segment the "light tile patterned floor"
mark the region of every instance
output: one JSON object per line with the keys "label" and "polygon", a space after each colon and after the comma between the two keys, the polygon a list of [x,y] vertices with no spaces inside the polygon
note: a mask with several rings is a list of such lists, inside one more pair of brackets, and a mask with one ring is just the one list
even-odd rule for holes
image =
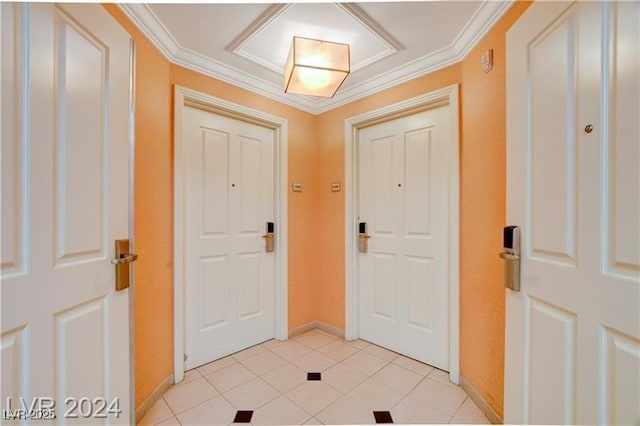
{"label": "light tile patterned floor", "polygon": [[[415,424],[430,424],[464,423],[489,424],[488,420],[461,388],[450,383],[447,373],[361,340],[348,342],[316,329],[284,342],[272,340],[186,372],[184,381],[171,387],[140,421],[144,425],[232,425],[238,410],[252,410],[251,424],[261,425],[314,424],[375,424],[374,411],[389,411],[394,423]],[[307,372],[321,372],[321,381],[307,381]]]}

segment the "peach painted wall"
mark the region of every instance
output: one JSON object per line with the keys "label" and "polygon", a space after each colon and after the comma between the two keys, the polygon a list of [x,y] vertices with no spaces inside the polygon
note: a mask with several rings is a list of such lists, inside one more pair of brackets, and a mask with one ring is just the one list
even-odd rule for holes
{"label": "peach painted wall", "polygon": [[314,293],[318,279],[317,245],[312,244],[318,231],[314,219],[317,208],[317,137],[315,116],[261,96],[169,63],[114,4],[104,4],[105,8],[134,38],[136,45],[136,126],[135,197],[135,232],[136,250],[140,257],[135,270],[135,345],[136,405],[144,401],[173,371],[173,91],[174,83],[281,117],[288,120],[288,165],[289,187],[294,180],[304,184],[303,193],[289,193],[288,202],[289,266],[288,270],[289,312],[289,329],[316,320]]}
{"label": "peach painted wall", "polygon": [[[460,181],[461,185],[460,262],[460,338],[461,374],[477,389],[501,417],[503,412],[505,291],[502,285],[502,262],[497,256],[502,246],[502,228],[505,224],[506,202],[506,89],[505,50],[506,32],[531,3],[517,2],[467,56],[462,63],[462,108]],[[480,66],[482,53],[488,49],[493,49],[494,67],[489,73],[484,73]]]}
{"label": "peach painted wall", "polygon": [[132,36],[136,43],[136,67],[135,190],[135,250],[140,256],[135,266],[135,279],[134,296],[136,405],[140,404],[173,370],[173,258],[172,171],[173,155],[171,143],[171,94],[169,87],[170,64],[123,14],[114,4],[103,5]]}

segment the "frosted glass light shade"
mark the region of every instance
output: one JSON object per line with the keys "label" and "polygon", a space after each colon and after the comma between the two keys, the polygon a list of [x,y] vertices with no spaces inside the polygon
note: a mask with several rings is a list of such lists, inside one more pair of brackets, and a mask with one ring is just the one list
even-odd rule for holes
{"label": "frosted glass light shade", "polygon": [[285,68],[284,92],[289,93],[325,97],[333,97],[346,78],[350,71],[350,45],[299,37],[294,37],[292,45],[290,49]]}

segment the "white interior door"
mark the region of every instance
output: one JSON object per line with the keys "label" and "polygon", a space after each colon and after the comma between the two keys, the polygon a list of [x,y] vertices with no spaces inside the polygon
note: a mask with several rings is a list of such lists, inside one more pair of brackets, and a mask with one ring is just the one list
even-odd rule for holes
{"label": "white interior door", "polygon": [[[37,398],[54,398],[58,422],[99,423],[130,423],[129,289],[115,292],[114,241],[129,238],[129,185],[130,37],[100,5],[73,5],[4,3],[0,6],[2,25],[1,100],[2,120],[2,408],[15,410],[38,403]],[[73,408],[83,398],[90,400]]]}
{"label": "white interior door", "polygon": [[508,181],[508,222],[522,228],[521,292],[506,291],[505,423],[602,424],[638,424],[640,420],[640,173],[640,2],[535,2],[510,30],[507,41]]}
{"label": "white interior door", "polygon": [[448,105],[364,128],[359,131],[358,146],[359,157],[358,222],[365,222],[369,236],[367,253],[359,253],[359,287],[360,337],[448,371],[449,348],[449,166],[450,120]]}
{"label": "white interior door", "polygon": [[274,311],[275,253],[266,253],[264,236],[268,222],[275,222],[274,209],[275,158],[274,153],[275,134],[273,129],[186,106],[184,116],[185,190],[185,329],[186,370],[192,368],[274,337],[275,318]]}

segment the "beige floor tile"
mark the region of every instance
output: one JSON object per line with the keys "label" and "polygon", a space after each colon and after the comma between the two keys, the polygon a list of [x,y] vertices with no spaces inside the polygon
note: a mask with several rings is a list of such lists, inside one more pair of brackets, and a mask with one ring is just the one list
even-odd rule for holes
{"label": "beige floor tile", "polygon": [[456,412],[453,417],[452,422],[467,424],[489,424],[491,423],[479,408],[475,404],[471,399],[467,397],[467,398],[461,406]]}
{"label": "beige floor tile", "polygon": [[373,375],[388,363],[388,361],[383,360],[371,354],[366,352],[361,351],[348,358],[341,362],[346,366],[352,368],[368,376]]}
{"label": "beige floor tile", "polygon": [[321,372],[336,364],[338,362],[316,351],[312,351],[290,362],[295,365],[301,369],[306,372]]}
{"label": "beige floor tile", "polygon": [[449,422],[451,416],[425,404],[411,398],[406,398],[398,404],[391,411],[392,418],[394,423],[409,424],[445,424]]}
{"label": "beige floor tile", "polygon": [[220,393],[224,393],[239,385],[248,381],[256,377],[256,375],[240,363],[236,363],[224,368],[213,372],[204,378],[215,387]]}
{"label": "beige floor tile", "polygon": [[345,343],[356,348],[357,349],[362,350],[372,344],[363,340],[358,339],[356,340],[349,341],[345,340]]}
{"label": "beige floor tile", "polygon": [[406,369],[410,370],[423,376],[425,376],[431,372],[435,368],[429,365],[412,359],[404,356],[400,355],[391,362]]}
{"label": "beige floor tile", "polygon": [[454,384],[450,381],[449,373],[435,368],[429,373],[428,378],[436,381],[443,384],[453,387],[458,388],[458,386]]}
{"label": "beige floor tile", "polygon": [[304,383],[288,392],[286,396],[306,411],[314,416],[333,402],[338,399],[341,395],[338,391],[320,381],[308,381]]}
{"label": "beige floor tile", "polygon": [[311,418],[311,415],[290,400],[282,396],[263,406],[254,412],[251,423],[258,425],[298,425],[302,424]]}
{"label": "beige floor tile", "polygon": [[365,351],[382,359],[386,361],[391,361],[398,357],[399,354],[379,346],[375,345],[370,345],[362,349]]}
{"label": "beige floor tile", "polygon": [[158,426],[181,426],[179,422],[176,418],[176,417],[173,416],[161,422],[156,424]]}
{"label": "beige floor tile", "polygon": [[241,363],[257,375],[261,375],[275,369],[285,364],[287,362],[273,353],[269,351],[265,351],[249,358],[242,360]]}
{"label": "beige floor tile", "polygon": [[358,349],[352,346],[347,344],[342,340],[337,340],[333,342],[322,347],[317,350],[321,353],[337,361],[341,361],[349,357],[358,352]]}
{"label": "beige floor tile", "polygon": [[400,401],[405,397],[405,394],[381,383],[374,379],[368,379],[348,393],[347,395],[356,399],[374,411],[379,411],[390,410]]}
{"label": "beige floor tile", "polygon": [[271,349],[272,352],[284,359],[288,361],[291,361],[305,354],[310,352],[312,349],[307,346],[297,342],[293,340],[290,340],[275,348]]}
{"label": "beige floor tile", "polygon": [[306,372],[291,364],[288,363],[261,376],[262,379],[270,385],[282,393],[285,393],[297,386],[298,386],[307,380],[307,372]]}
{"label": "beige floor tile", "polygon": [[397,365],[390,363],[384,367],[373,376],[373,378],[387,385],[404,394],[406,394],[412,390],[424,377],[423,376],[403,368]]}
{"label": "beige floor tile", "polygon": [[459,387],[446,385],[426,377],[408,396],[452,416],[462,404],[466,396],[465,392]]}
{"label": "beige floor tile", "polygon": [[170,388],[163,396],[163,397],[175,415],[211,399],[219,394],[211,384],[203,378],[199,378],[186,383],[181,383]]}
{"label": "beige floor tile", "polygon": [[346,393],[365,381],[368,377],[364,374],[340,363],[333,366],[322,373],[322,381],[341,392],[342,393]]}
{"label": "beige floor tile", "polygon": [[272,387],[259,378],[256,378],[222,394],[233,406],[239,410],[256,410],[263,405],[278,397],[280,393]]}
{"label": "beige floor tile", "polygon": [[324,424],[317,419],[317,418],[313,417],[304,423],[304,425],[321,425]]}
{"label": "beige floor tile", "polygon": [[336,338],[327,334],[323,333],[319,333],[313,330],[295,337],[294,340],[307,346],[313,349],[317,349],[330,343],[337,339]]}
{"label": "beige floor tile", "polygon": [[266,349],[260,345],[257,345],[238,352],[231,355],[235,360],[240,361],[241,361],[254,356],[258,354],[266,351]]}
{"label": "beige floor tile", "polygon": [[287,342],[289,340],[280,340],[272,339],[262,343],[261,346],[266,349],[271,350]]}
{"label": "beige floor tile", "polygon": [[160,398],[146,413],[139,423],[141,425],[153,425],[165,420],[174,415],[171,410],[164,400],[165,399]]}
{"label": "beige floor tile", "polygon": [[237,410],[228,402],[221,395],[213,399],[190,409],[182,413],[177,416],[181,424],[186,425],[226,425],[232,422]]}
{"label": "beige floor tile", "polygon": [[232,356],[228,356],[209,363],[201,366],[197,368],[198,372],[203,376],[208,375],[216,371],[234,364],[237,362]]}
{"label": "beige floor tile", "polygon": [[316,416],[322,423],[332,425],[361,424],[375,424],[375,419],[373,415],[373,411],[356,399],[349,397],[345,397],[338,400],[322,411],[318,414]]}
{"label": "beige floor tile", "polygon": [[184,374],[183,382],[185,383],[196,379],[202,377],[202,376],[198,371],[197,369],[191,369],[193,370],[186,371]]}

